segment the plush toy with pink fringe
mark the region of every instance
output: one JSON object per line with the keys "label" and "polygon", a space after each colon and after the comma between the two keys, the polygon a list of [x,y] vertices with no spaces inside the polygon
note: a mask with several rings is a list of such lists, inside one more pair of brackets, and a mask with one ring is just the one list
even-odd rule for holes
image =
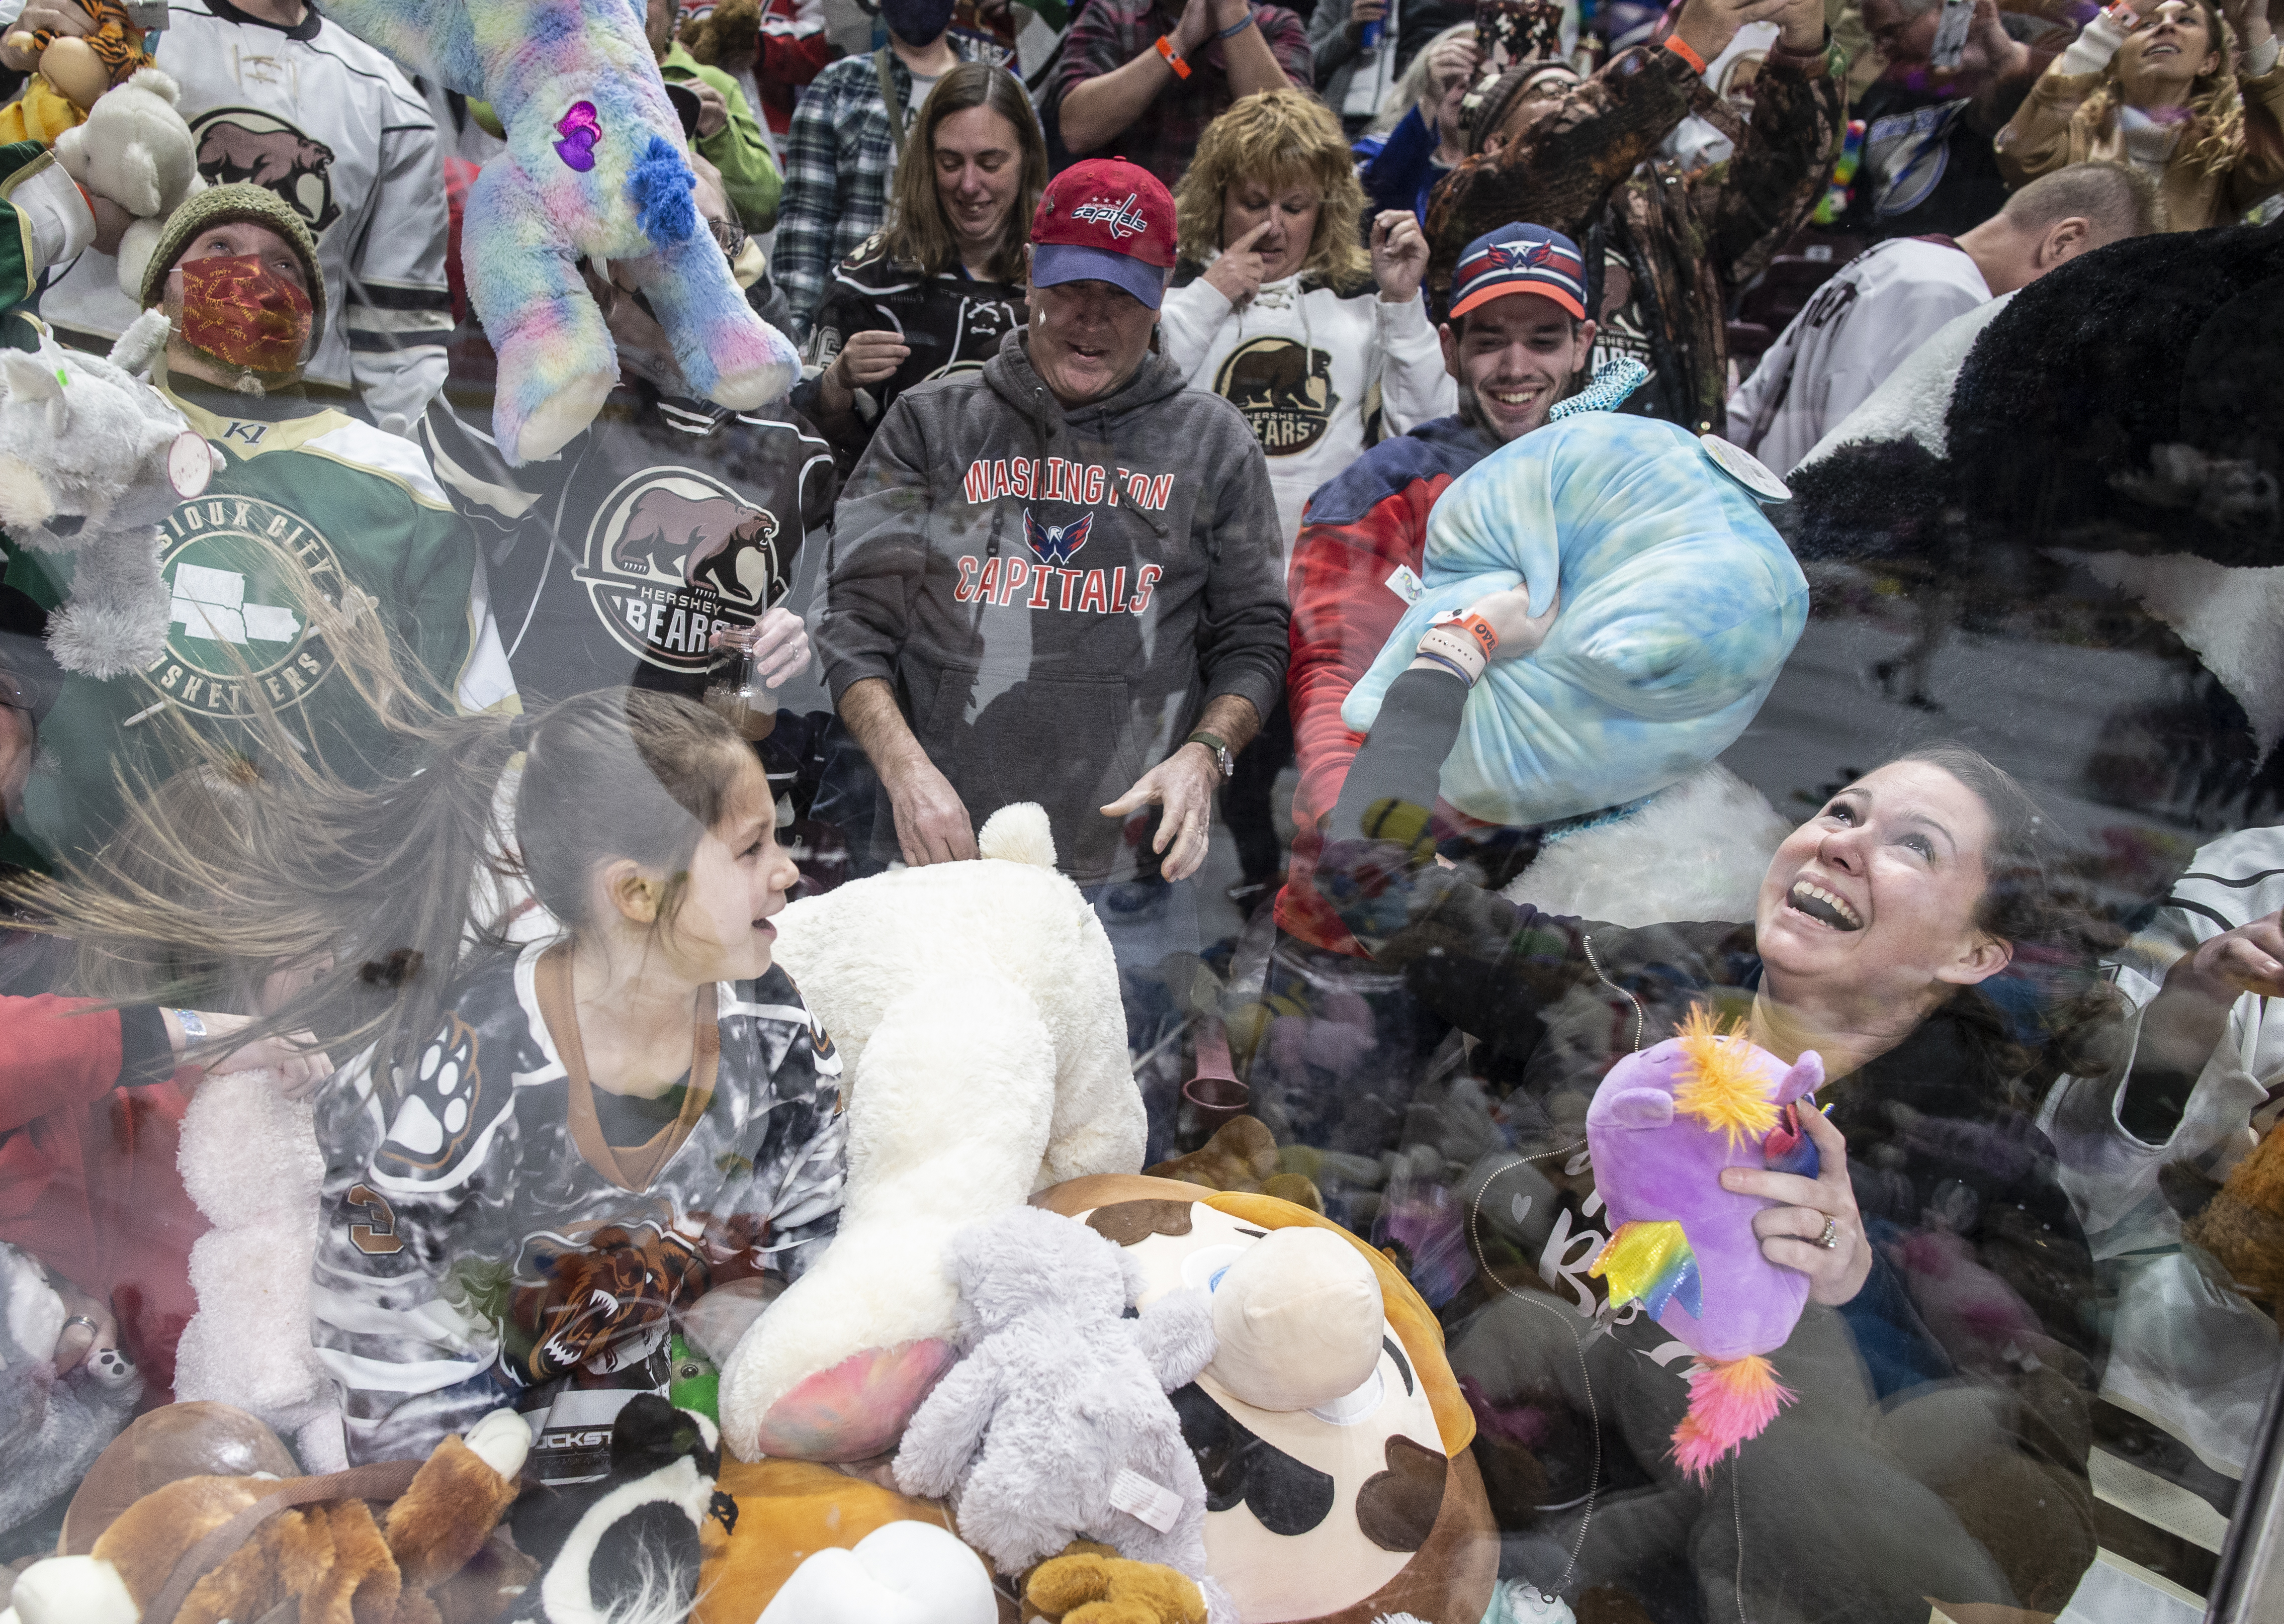
{"label": "plush toy with pink fringe", "polygon": [[1611,1312],[1634,1302],[1697,1355],[1689,1378],[1690,1404],[1673,1437],[1674,1458],[1688,1476],[1702,1483],[1714,1465],[1764,1430],[1792,1396],[1764,1356],[1787,1342],[1807,1300],[1808,1277],[1767,1261],[1751,1225],[1755,1213],[1779,1202],[1724,1190],[1718,1179],[1724,1167],[1741,1167],[1816,1176],[1819,1158],[1796,1114],[1824,1080],[1821,1058],[1809,1050],[1790,1067],[1738,1033],[1721,1030],[1701,1006],[1673,1038],[1623,1059],[1602,1079],[1587,1114],[1587,1135],[1596,1184],[1615,1228],[1590,1273],[1608,1279]]}

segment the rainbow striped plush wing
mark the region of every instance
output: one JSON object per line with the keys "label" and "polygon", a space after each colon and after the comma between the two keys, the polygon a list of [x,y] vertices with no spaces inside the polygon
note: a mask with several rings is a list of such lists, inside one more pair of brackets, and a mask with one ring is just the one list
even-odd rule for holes
{"label": "rainbow striped plush wing", "polygon": [[1640,1300],[1649,1316],[1655,1319],[1676,1296],[1692,1317],[1702,1317],[1701,1280],[1696,1260],[1681,1224],[1673,1221],[1638,1221],[1621,1225],[1589,1269],[1590,1277],[1609,1279],[1609,1307],[1614,1311],[1631,1300]]}

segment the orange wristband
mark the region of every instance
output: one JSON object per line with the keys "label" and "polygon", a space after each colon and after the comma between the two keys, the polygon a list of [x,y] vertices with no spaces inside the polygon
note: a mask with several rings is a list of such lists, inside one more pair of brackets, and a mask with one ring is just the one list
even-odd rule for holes
{"label": "orange wristband", "polygon": [[1676,34],[1669,34],[1663,41],[1664,47],[1679,57],[1696,73],[1701,74],[1706,71],[1707,64],[1703,58]]}
{"label": "orange wristband", "polygon": [[1167,62],[1178,79],[1187,80],[1191,74],[1191,67],[1185,59],[1175,51],[1169,36],[1162,35],[1155,41],[1155,50]]}

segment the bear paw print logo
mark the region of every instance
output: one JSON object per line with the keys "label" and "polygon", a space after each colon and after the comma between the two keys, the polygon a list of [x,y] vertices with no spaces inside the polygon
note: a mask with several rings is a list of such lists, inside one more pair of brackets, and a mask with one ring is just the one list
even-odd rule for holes
{"label": "bear paw print logo", "polygon": [[555,127],[561,137],[554,144],[559,158],[571,168],[582,174],[591,170],[595,165],[594,149],[600,137],[599,121],[593,103],[583,100],[574,104]]}
{"label": "bear paw print logo", "polygon": [[403,1067],[395,1074],[402,1099],[380,1156],[396,1166],[391,1170],[410,1174],[430,1173],[451,1165],[474,1131],[481,1082],[476,1063],[477,1034],[456,1015],[442,1031],[423,1046],[409,1077]]}

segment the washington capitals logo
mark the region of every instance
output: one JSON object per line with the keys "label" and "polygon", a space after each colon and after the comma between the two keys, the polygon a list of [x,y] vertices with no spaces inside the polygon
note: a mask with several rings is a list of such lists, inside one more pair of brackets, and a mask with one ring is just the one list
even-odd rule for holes
{"label": "washington capitals logo", "polygon": [[1512,270],[1527,270],[1545,263],[1551,255],[1552,245],[1543,241],[1491,244],[1490,251],[1500,267]]}
{"label": "washington capitals logo", "polygon": [[1063,526],[1050,526],[1039,524],[1027,507],[1024,516],[1026,540],[1032,550],[1047,564],[1053,566],[1064,566],[1086,544],[1094,514],[1091,511]]}
{"label": "washington capitals logo", "polygon": [[1105,223],[1114,240],[1129,234],[1138,235],[1148,230],[1148,222],[1136,206],[1139,193],[1130,192],[1123,203],[1089,202],[1073,209],[1071,216],[1074,221]]}

